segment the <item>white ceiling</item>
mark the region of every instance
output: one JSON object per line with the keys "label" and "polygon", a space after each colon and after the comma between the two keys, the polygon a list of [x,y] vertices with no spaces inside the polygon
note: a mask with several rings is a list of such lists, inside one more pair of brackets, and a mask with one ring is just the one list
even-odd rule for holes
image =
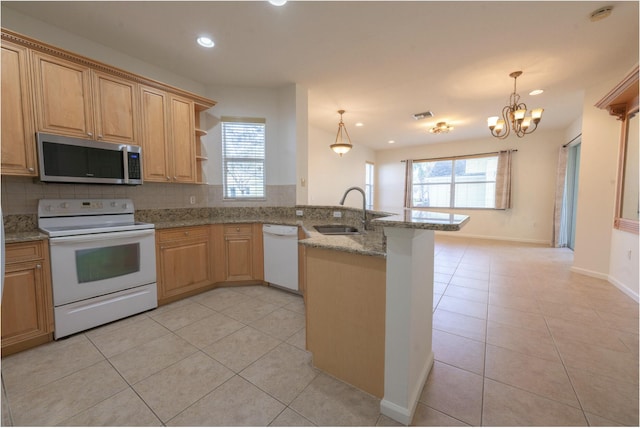
{"label": "white ceiling", "polygon": [[[368,1],[290,1],[283,7],[274,7],[266,1],[168,1],[62,2],[2,1],[4,6],[206,85],[273,87],[296,83],[309,89],[309,123],[333,134],[337,131],[338,109],[346,109],[344,120],[354,144],[362,144],[377,150],[402,146],[487,137],[486,117],[499,114],[513,88],[512,71],[523,70],[517,89],[527,106],[546,108],[539,129],[564,129],[582,113],[582,91],[607,76],[612,64],[630,68],[638,62],[638,2],[567,1],[502,2]],[[436,136],[425,131],[442,119],[455,125],[454,132]],[[614,5],[611,17],[594,23],[588,19],[591,12],[605,5]],[[210,34],[217,46],[208,51],[194,44],[197,35]],[[434,111],[435,117],[416,122],[411,115],[428,110]],[[528,96],[529,91],[539,88],[546,90],[541,96]],[[393,147],[387,143],[391,138],[397,142]],[[355,127],[355,122],[364,122],[364,127]]]}

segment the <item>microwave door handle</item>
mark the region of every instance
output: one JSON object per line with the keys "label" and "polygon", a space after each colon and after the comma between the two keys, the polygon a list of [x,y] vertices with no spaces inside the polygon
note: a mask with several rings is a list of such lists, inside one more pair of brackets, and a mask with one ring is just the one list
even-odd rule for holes
{"label": "microwave door handle", "polygon": [[50,244],[53,245],[58,244],[87,242],[104,241],[125,238],[141,238],[155,234],[155,229],[147,229],[149,230],[137,231],[132,231],[114,232],[91,234],[60,237],[56,237],[50,238]]}

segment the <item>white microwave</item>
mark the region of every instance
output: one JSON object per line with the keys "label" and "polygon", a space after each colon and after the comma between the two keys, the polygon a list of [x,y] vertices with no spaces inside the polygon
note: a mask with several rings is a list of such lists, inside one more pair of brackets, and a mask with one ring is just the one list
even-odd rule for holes
{"label": "white microwave", "polygon": [[138,146],[83,139],[43,133],[37,133],[37,145],[39,165],[40,180],[44,182],[87,183],[125,185],[139,185],[143,183],[142,176],[142,149]]}

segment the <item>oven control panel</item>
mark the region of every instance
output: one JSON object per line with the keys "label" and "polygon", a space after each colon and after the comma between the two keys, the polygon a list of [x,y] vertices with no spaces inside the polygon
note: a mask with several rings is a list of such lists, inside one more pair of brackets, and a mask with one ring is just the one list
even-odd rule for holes
{"label": "oven control panel", "polygon": [[134,213],[134,208],[132,200],[128,199],[41,199],[38,205],[38,217],[72,216],[114,214],[130,214]]}

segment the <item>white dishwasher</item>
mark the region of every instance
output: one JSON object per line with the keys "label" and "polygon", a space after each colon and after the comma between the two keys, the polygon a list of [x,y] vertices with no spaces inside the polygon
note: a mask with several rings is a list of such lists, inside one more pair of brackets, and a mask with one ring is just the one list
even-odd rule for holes
{"label": "white dishwasher", "polygon": [[263,227],[264,271],[265,281],[271,284],[295,291],[299,291],[298,282],[298,228],[295,226],[275,225],[265,224]]}

